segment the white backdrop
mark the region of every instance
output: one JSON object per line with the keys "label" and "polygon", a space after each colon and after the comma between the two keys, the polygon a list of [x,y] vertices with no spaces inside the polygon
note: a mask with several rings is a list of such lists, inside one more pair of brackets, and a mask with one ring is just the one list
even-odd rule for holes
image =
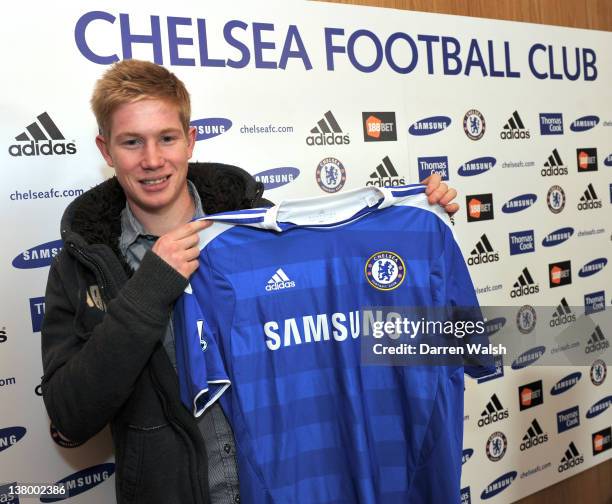
{"label": "white backdrop", "polygon": [[[112,500],[114,464],[107,430],[78,448],[51,430],[38,387],[41,375],[39,322],[44,310],[44,288],[50,259],[59,249],[59,222],[63,209],[75,196],[112,174],[104,165],[93,142],[97,126],[87,106],[93,84],[111,61],[132,56],[161,62],[184,80],[192,94],[192,118],[201,132],[193,160],[233,163],[275,185],[265,195],[276,203],[285,198],[322,195],[331,188],[317,184],[316,169],[323,160],[345,169],[344,191],[370,183],[383,184],[418,181],[424,166],[442,171],[460,192],[456,231],[483,306],[534,307],[539,323],[548,324],[558,306],[580,317],[591,303],[609,305],[612,268],[606,266],[611,247],[612,157],[612,39],[611,33],[383,9],[292,1],[235,2],[231,4],[149,1],[146,7],[112,1],[87,3],[67,1],[60,6],[45,2],[21,3],[5,7],[0,37],[5,65],[0,101],[3,181],[0,199],[5,237],[0,264],[3,283],[0,319],[0,502],[19,502],[4,496],[2,484],[67,481],[80,494],[70,499],[76,503],[102,503]],[[611,350],[585,353],[593,334],[572,334],[577,343],[567,346],[581,359],[568,358],[564,366],[514,365],[504,361],[503,376],[483,383],[467,381],[463,478],[464,502],[510,502],[610,458],[611,380],[603,375]],[[507,317],[499,333],[531,344],[513,317]],[[600,348],[612,337],[612,328],[598,314]],[[526,387],[532,393],[532,407],[521,410],[520,396]],[[527,284],[527,295],[512,296],[515,285]],[[536,446],[520,450],[529,437],[540,438]],[[381,125],[368,136],[364,121]],[[560,350],[544,344],[547,356]],[[484,131],[471,121],[484,118]],[[506,448],[503,457],[492,446]],[[518,196],[519,204],[505,204]]]}

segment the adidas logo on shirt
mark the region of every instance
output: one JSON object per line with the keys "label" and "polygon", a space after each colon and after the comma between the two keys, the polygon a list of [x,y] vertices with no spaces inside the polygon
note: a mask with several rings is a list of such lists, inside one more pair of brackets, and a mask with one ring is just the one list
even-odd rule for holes
{"label": "adidas logo on shirt", "polygon": [[544,443],[548,441],[548,434],[543,432],[537,420],[538,419],[534,419],[531,424],[527,431],[527,433],[523,436],[521,445],[519,450],[524,451],[528,449]]}
{"label": "adidas logo on shirt", "polygon": [[77,152],[75,142],[65,142],[65,137],[51,118],[47,112],[44,112],[36,117],[36,121],[25,127],[25,131],[14,137],[19,143],[10,145],[8,151],[10,155],[14,157],[27,156],[41,156],[73,154]]}
{"label": "adidas logo on shirt", "polygon": [[552,153],[548,158],[547,162],[544,163],[544,167],[541,171],[541,176],[545,176],[568,175],[568,168],[563,162],[556,148],[552,152]]}
{"label": "adidas logo on shirt", "polygon": [[580,197],[580,201],[577,206],[578,210],[598,209],[602,207],[602,202],[598,198],[593,186],[592,183],[589,183],[587,188],[584,192],[584,194]]}
{"label": "adidas logo on shirt", "polygon": [[570,469],[584,462],[584,458],[578,451],[576,447],[573,442],[570,442],[568,448],[565,452],[565,454],[560,463],[558,467],[558,472],[560,473]]}
{"label": "adidas logo on shirt", "polygon": [[513,298],[534,294],[539,292],[539,285],[535,283],[527,267],[525,267],[522,272],[518,279],[514,284],[512,289],[510,295]]}
{"label": "adidas logo on shirt", "polygon": [[585,353],[589,354],[594,352],[603,351],[609,348],[610,344],[608,340],[605,337],[598,324],[590,337],[585,348]]}
{"label": "adidas logo on shirt", "polygon": [[502,420],[508,418],[509,414],[508,410],[503,407],[496,394],[494,393],[484,409],[481,414],[481,417],[478,421],[478,426],[482,427]]}
{"label": "adidas logo on shirt", "polygon": [[483,234],[473,250],[471,251],[470,256],[467,261],[467,264],[471,266],[480,264],[484,264],[499,261],[499,256],[498,252],[495,252],[485,233]]}
{"label": "adidas logo on shirt", "polygon": [[404,185],[406,184],[405,178],[400,177],[389,157],[385,156],[382,161],[382,163],[377,166],[375,171],[370,174],[370,179],[366,184],[366,186],[371,186],[384,187]]}
{"label": "adidas logo on shirt", "polygon": [[350,138],[348,134],[344,134],[332,112],[328,110],[322,119],[318,121],[316,126],[310,130],[311,135],[306,137],[306,142],[309,146],[340,145],[346,145],[350,144]]}
{"label": "adidas logo on shirt", "polygon": [[519,115],[517,111],[514,111],[512,115],[504,126],[500,134],[500,138],[504,140],[521,139],[530,139],[530,130],[526,129],[524,124]]}
{"label": "adidas logo on shirt", "polygon": [[564,296],[560,303],[557,307],[555,311],[549,324],[551,328],[554,327],[573,322],[575,322],[576,318],[575,314],[572,311]]}
{"label": "adidas logo on shirt", "polygon": [[270,279],[269,279],[265,288],[266,291],[274,291],[291,288],[295,287],[295,282],[289,279],[289,278],[281,268],[279,268]]}

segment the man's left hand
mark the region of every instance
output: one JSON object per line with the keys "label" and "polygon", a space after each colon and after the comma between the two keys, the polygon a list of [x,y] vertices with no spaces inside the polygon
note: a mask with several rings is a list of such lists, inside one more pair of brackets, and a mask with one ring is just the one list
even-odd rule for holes
{"label": "man's left hand", "polygon": [[438,204],[444,208],[447,213],[451,216],[459,210],[459,204],[455,203],[450,203],[457,197],[457,190],[450,188],[445,183],[441,182],[441,178],[439,174],[433,173],[421,182],[422,184],[426,185],[426,194],[428,197],[428,202],[431,204]]}

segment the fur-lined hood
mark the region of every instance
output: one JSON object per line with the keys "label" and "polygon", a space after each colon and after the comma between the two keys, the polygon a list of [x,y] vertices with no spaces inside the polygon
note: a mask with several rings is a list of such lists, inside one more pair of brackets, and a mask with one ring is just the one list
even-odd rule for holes
{"label": "fur-lined hood", "polygon": [[[121,231],[121,213],[126,203],[125,195],[116,178],[112,177],[89,190],[72,202],[65,211],[61,223],[61,237],[66,242],[70,241],[81,247],[90,245],[101,244],[107,245],[120,257],[118,242]],[[206,215],[225,211],[271,205],[269,201],[261,198],[263,191],[263,184],[257,182],[244,170],[235,166],[217,163],[189,163],[188,179],[193,182],[201,197],[203,209]]]}

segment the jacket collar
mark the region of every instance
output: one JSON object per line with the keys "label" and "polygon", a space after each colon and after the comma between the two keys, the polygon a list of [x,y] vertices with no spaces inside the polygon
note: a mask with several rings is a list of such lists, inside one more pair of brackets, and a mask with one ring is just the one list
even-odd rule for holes
{"label": "jacket collar", "polygon": [[[80,247],[97,244],[107,245],[120,257],[118,242],[121,231],[121,213],[126,203],[125,195],[116,178],[112,177],[84,193],[72,202],[65,211],[61,223],[61,237],[66,242],[71,242]],[[235,166],[218,163],[189,163],[188,178],[194,185],[200,196],[204,213],[209,214],[258,206],[269,206],[270,202],[261,198],[263,191],[263,185],[255,180],[244,170]]]}

